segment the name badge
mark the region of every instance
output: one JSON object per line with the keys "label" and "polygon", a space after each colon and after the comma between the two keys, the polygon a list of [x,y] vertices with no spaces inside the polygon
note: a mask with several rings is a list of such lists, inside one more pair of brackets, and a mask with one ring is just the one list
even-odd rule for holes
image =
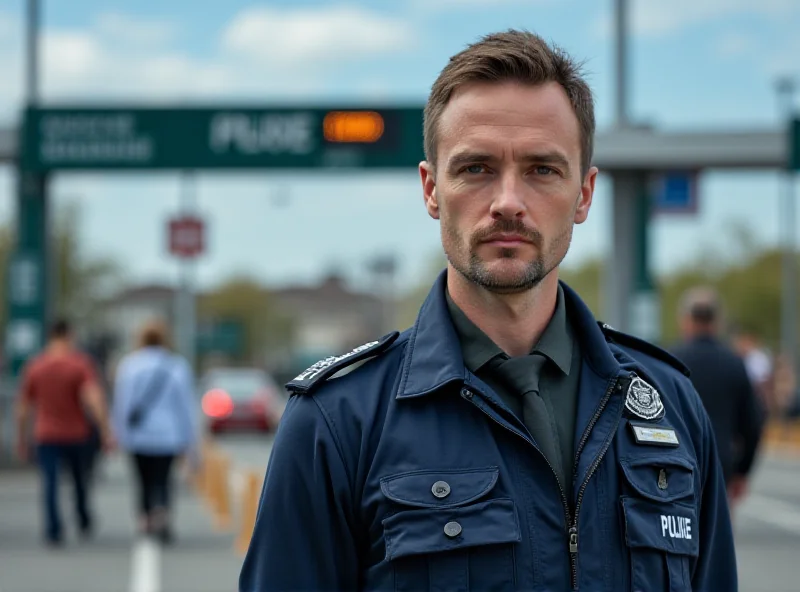
{"label": "name badge", "polygon": [[680,444],[675,431],[673,428],[653,426],[652,424],[640,424],[629,422],[635,439],[638,444],[658,446],[676,447]]}

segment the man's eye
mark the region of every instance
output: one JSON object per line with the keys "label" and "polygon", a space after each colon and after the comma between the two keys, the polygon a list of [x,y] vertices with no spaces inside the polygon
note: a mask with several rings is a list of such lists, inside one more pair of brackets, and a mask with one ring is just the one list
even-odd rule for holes
{"label": "man's eye", "polygon": [[547,166],[538,166],[535,170],[537,175],[550,175],[555,173],[555,170]]}
{"label": "man's eye", "polygon": [[468,165],[464,170],[467,172],[471,174],[478,174],[482,173],[485,169],[484,165],[478,164]]}

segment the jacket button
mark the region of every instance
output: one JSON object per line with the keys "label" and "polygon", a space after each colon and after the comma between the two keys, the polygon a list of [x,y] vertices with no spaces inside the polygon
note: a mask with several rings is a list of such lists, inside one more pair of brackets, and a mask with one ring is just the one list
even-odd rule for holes
{"label": "jacket button", "polygon": [[446,497],[450,494],[451,489],[448,483],[443,481],[438,481],[433,484],[432,488],[432,492],[434,496],[441,499]]}
{"label": "jacket button", "polygon": [[473,392],[468,389],[465,388],[461,390],[461,395],[465,398],[470,400],[473,396]]}
{"label": "jacket button", "polygon": [[450,538],[453,538],[459,535],[463,531],[461,526],[458,522],[452,521],[446,524],[444,528],[444,534]]}

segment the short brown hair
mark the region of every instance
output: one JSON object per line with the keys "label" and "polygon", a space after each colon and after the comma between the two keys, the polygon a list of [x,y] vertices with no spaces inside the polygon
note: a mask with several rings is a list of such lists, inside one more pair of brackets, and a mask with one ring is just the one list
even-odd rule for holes
{"label": "short brown hair", "polygon": [[589,170],[593,154],[595,126],[594,103],[591,89],[582,77],[582,64],[577,63],[560,48],[548,45],[541,37],[527,31],[509,30],[505,32],[487,35],[451,58],[434,83],[424,111],[424,145],[426,160],[436,166],[439,120],[454,92],[463,85],[472,82],[495,82],[514,81],[534,85],[557,81],[565,90],[579,123],[581,136],[581,167],[583,175]]}
{"label": "short brown hair", "polygon": [[147,322],[140,330],[138,342],[139,347],[153,347],[157,346],[164,347],[170,347],[169,331],[167,323],[162,319],[154,319]]}
{"label": "short brown hair", "polygon": [[722,303],[718,294],[714,289],[708,286],[697,286],[687,290],[682,296],[680,304],[681,313],[685,316],[690,318],[695,322],[702,325],[713,325],[721,320],[722,312]]}

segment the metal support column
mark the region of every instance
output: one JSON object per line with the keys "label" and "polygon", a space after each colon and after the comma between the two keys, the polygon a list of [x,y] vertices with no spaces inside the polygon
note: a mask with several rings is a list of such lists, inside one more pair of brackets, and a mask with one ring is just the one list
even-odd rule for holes
{"label": "metal support column", "polygon": [[[3,446],[6,455],[11,455],[15,438],[13,418],[13,400],[21,370],[29,359],[40,351],[45,341],[52,300],[50,291],[49,260],[47,179],[45,175],[24,169],[20,159],[17,169],[17,209],[16,244],[8,266],[5,282],[7,297],[7,314],[5,332],[5,357],[4,380],[0,394],[1,412],[4,419]],[[28,107],[37,106],[39,99],[38,77],[39,69],[39,33],[40,13],[38,0],[27,0],[25,90],[24,101]],[[19,145],[23,148],[25,124],[24,117],[19,130]]]}
{"label": "metal support column", "polygon": [[[796,244],[796,214],[795,175],[789,162],[789,164],[782,172],[780,210],[782,258],[781,340],[781,351],[787,358],[796,374],[798,363],[798,292]],[[777,89],[779,98],[780,115],[785,123],[788,143],[792,141],[791,128],[794,116],[794,96],[795,84],[791,78],[784,78],[778,81]],[[790,146],[787,154],[792,154],[794,149]]]}
{"label": "metal support column", "polygon": [[[649,239],[650,217],[650,200],[647,171],[629,171],[619,170],[612,173],[613,194],[612,199],[612,250],[607,262],[603,288],[605,313],[604,320],[616,328],[633,333],[646,339],[657,341],[660,337],[660,310],[657,293],[650,272]],[[615,0],[615,49],[616,127],[622,130],[630,127],[628,108],[628,68],[627,64],[628,0]]]}
{"label": "metal support column", "polygon": [[[176,339],[177,350],[190,364],[195,371],[196,353],[196,310],[195,287],[196,264],[193,257],[180,258],[179,267],[179,286],[176,292],[175,309]],[[193,171],[185,171],[181,177],[180,198],[180,214],[185,215],[196,215],[197,202],[196,195],[196,178]]]}
{"label": "metal support column", "polygon": [[628,330],[628,313],[633,280],[631,271],[634,267],[633,253],[635,248],[634,216],[637,193],[633,174],[616,170],[612,175],[612,210],[611,235],[612,239],[611,252],[608,259],[604,276],[604,321],[622,331]]}

